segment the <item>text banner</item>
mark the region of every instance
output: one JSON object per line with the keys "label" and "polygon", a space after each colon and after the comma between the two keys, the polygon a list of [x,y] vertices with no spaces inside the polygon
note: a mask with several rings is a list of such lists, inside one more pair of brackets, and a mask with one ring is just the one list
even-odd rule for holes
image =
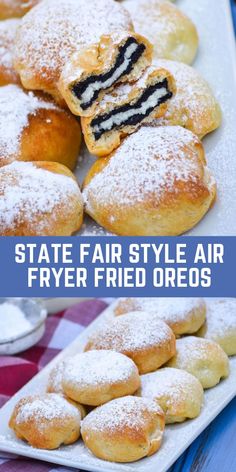
{"label": "text banner", "polygon": [[236,265],[236,237],[189,237],[169,238],[145,237],[133,238],[108,237],[40,238],[24,238],[1,237],[0,242],[1,273],[0,297],[95,297],[144,296],[148,297],[161,296],[171,297],[177,296],[236,297],[235,269]]}

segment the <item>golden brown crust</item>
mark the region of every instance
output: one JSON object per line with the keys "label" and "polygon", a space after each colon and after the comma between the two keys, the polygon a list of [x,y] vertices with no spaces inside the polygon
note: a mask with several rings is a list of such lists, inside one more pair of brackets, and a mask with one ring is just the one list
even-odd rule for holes
{"label": "golden brown crust", "polygon": [[[15,161],[48,161],[57,162],[66,166],[72,170],[75,168],[81,144],[81,129],[78,120],[67,111],[57,105],[45,95],[24,91],[21,87],[14,85],[8,85],[1,88],[1,94],[0,103],[2,111],[0,118],[1,125],[0,142],[0,167]],[[13,104],[7,101],[13,99]],[[4,127],[10,128],[4,132]]]}
{"label": "golden brown crust", "polygon": [[221,379],[228,377],[229,373],[229,364],[228,357],[220,346],[215,342],[193,336],[187,336],[176,341],[176,354],[167,364],[168,367],[173,367],[185,370],[199,379],[204,389],[213,387],[220,382]]}
{"label": "golden brown crust", "polygon": [[9,427],[14,430],[15,434],[19,439],[26,440],[31,446],[42,449],[56,449],[63,444],[73,444],[80,437],[80,427],[81,417],[80,406],[62,396],[55,394],[44,394],[39,396],[25,397],[18,402],[15,407],[9,422]]}
{"label": "golden brown crust", "polygon": [[[201,220],[214,202],[216,194],[216,184],[205,163],[205,158],[203,146],[196,136],[180,127],[141,127],[138,131],[124,140],[119,148],[106,158],[97,160],[90,169],[85,179],[83,186],[86,212],[97,222],[111,232],[119,235],[136,236],[172,236],[179,235],[191,229]],[[170,140],[172,134],[176,135],[170,147],[169,146]],[[166,168],[163,176],[163,163]],[[168,151],[162,145],[166,143]],[[173,173],[173,178],[168,177]],[[168,165],[171,159],[172,165]]]}
{"label": "golden brown crust", "polygon": [[[79,229],[83,221],[83,202],[82,197],[74,176],[69,169],[59,163],[47,162],[22,163],[18,162],[5,166],[0,169],[0,193],[2,201],[2,212],[0,220],[0,236],[69,236]],[[40,178],[38,182],[37,168],[55,174],[60,174],[70,179],[62,182],[56,179],[51,182],[51,177],[45,171],[44,178],[48,183],[46,189],[42,188],[42,173],[40,173]],[[47,192],[56,201],[48,201],[48,205],[47,210],[45,207],[47,196]],[[32,180],[30,188],[28,175],[33,171],[34,183]],[[66,185],[66,193],[62,198],[63,189],[63,185]],[[11,190],[14,195],[14,208],[11,199]],[[60,200],[57,199],[60,194]]]}
{"label": "golden brown crust", "polygon": [[236,355],[236,299],[221,299],[219,300],[208,300],[207,305],[207,318],[205,323],[200,329],[197,334],[197,336],[212,340],[218,343],[222,348],[228,356]]}
{"label": "golden brown crust", "polygon": [[62,379],[65,368],[66,360],[58,363],[56,365],[50,372],[47,385],[47,392],[50,393],[56,393],[63,394]]}
{"label": "golden brown crust", "polygon": [[157,402],[163,410],[165,414],[165,424],[182,422],[189,418],[191,419],[197,417],[200,413],[203,402],[203,389],[201,384],[198,379],[184,370],[171,368],[162,368],[153,373],[141,376],[141,387],[137,394],[145,398],[151,398]]}
{"label": "golden brown crust", "polygon": [[134,125],[120,125],[111,130],[104,133],[99,139],[95,139],[92,126],[92,121],[102,115],[105,115],[124,106],[130,105],[134,105],[143,94],[149,87],[166,80],[168,91],[173,96],[176,91],[175,82],[172,75],[166,70],[162,68],[157,69],[150,67],[148,73],[144,72],[143,76],[136,82],[129,85],[127,83],[116,86],[110,93],[105,95],[105,99],[99,103],[94,114],[88,117],[81,117],[81,124],[85,141],[88,148],[91,153],[97,156],[102,157],[109,155],[120,145],[122,140],[128,135],[134,133],[143,123],[147,124],[154,119],[157,119],[163,116],[167,110],[169,99],[157,106],[155,108],[148,116],[143,115],[143,120]]}
{"label": "golden brown crust", "polygon": [[39,3],[40,0],[1,0],[0,3],[0,20],[4,20],[10,18],[22,17],[24,15],[34,6],[38,3]]}
{"label": "golden brown crust", "polygon": [[[86,0],[47,0],[42,2],[24,17],[17,34],[14,65],[20,76],[23,86],[30,90],[41,90],[50,94],[61,104],[62,98],[58,88],[58,83],[63,67],[72,55],[82,47],[97,42],[102,34],[109,34],[114,31],[134,29],[129,14],[121,4],[107,0]],[[96,11],[96,15],[91,15],[91,7]]]}
{"label": "golden brown crust", "polygon": [[71,170],[75,168],[81,144],[81,129],[78,121],[70,113],[65,110],[53,110],[41,109],[36,114],[29,116],[29,124],[23,131],[21,141],[21,148],[17,160],[28,161],[48,161],[57,162],[67,167]]}
{"label": "golden brown crust", "polygon": [[132,462],[153,454],[160,448],[165,424],[164,415],[157,403],[150,400],[127,396],[110,402],[96,409],[87,416],[83,422],[81,432],[84,441],[86,445],[96,457],[109,461],[116,462]]}
{"label": "golden brown crust", "polygon": [[[87,117],[92,116],[95,112],[100,101],[107,92],[111,91],[115,83],[132,82],[138,79],[147,67],[151,64],[152,58],[152,46],[146,38],[130,31],[128,32],[124,31],[107,35],[103,35],[98,43],[90,45],[76,52],[65,65],[58,84],[59,90],[71,111],[76,115]],[[98,97],[90,107],[85,110],[81,105],[81,101],[73,92],[73,86],[80,84],[92,76],[99,76],[108,73],[114,65],[120,49],[121,49],[131,37],[140,45],[144,45],[145,49],[141,57],[129,73],[122,76],[108,87],[100,91]]]}
{"label": "golden brown crust", "polygon": [[190,130],[200,138],[213,131],[220,126],[222,119],[222,115],[220,106],[213,93],[209,85],[203,77],[192,67],[180,62],[157,59],[154,62],[155,66],[163,67],[169,70],[173,75],[176,81],[177,91],[175,96],[169,104],[167,112],[164,117],[159,120],[154,120],[152,125],[180,125]]}
{"label": "golden brown crust", "polygon": [[65,395],[75,401],[86,405],[97,406],[106,403],[112,399],[134,394],[140,386],[140,379],[137,367],[133,361],[127,357],[117,352],[97,350],[79,354],[66,363],[62,377],[62,387]]}
{"label": "golden brown crust", "polygon": [[[16,19],[9,19],[11,20],[0,21],[0,87],[11,83],[20,84],[20,80],[19,76],[15,70],[13,66],[13,58],[14,40],[17,28],[21,22]],[[1,12],[1,6],[0,9]]]}
{"label": "golden brown crust", "polygon": [[176,6],[167,1],[159,0],[125,0],[124,5],[130,13],[136,31],[141,34],[147,37],[154,46],[154,57],[169,59],[191,64],[196,56],[198,45],[198,34],[195,26],[188,16],[186,15]]}
{"label": "golden brown crust", "polygon": [[126,298],[118,300],[114,310],[115,315],[119,316],[129,312],[146,310],[154,313],[167,323],[177,337],[184,334],[191,334],[197,332],[204,323],[206,318],[206,302],[202,299],[164,299],[160,297],[156,299],[140,298]]}
{"label": "golden brown crust", "polygon": [[172,331],[166,324],[152,314],[138,312],[127,314],[121,317],[114,319],[100,330],[91,335],[85,347],[85,351],[106,349],[119,352],[129,357],[134,361],[138,368],[140,373],[147,373],[156,370],[175,354],[175,337]]}

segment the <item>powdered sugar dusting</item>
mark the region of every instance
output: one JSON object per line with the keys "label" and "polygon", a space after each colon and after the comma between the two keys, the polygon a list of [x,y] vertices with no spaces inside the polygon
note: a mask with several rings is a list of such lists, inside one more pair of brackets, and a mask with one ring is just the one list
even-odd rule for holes
{"label": "powdered sugar dusting", "polygon": [[106,431],[112,433],[128,429],[132,429],[134,431],[140,431],[141,428],[147,426],[147,413],[150,415],[162,415],[162,411],[155,401],[147,399],[130,396],[126,396],[109,402],[90,413],[82,422],[82,431],[87,429],[91,431],[100,432]]}
{"label": "powdered sugar dusting", "polygon": [[39,427],[40,425],[40,419],[42,427],[44,421],[50,422],[56,419],[61,419],[71,417],[77,418],[80,420],[81,416],[80,411],[74,405],[69,402],[62,396],[58,394],[50,393],[52,394],[46,394],[42,396],[31,397],[23,403],[20,407],[16,417],[16,424],[29,421],[34,418],[37,418]]}
{"label": "powdered sugar dusting", "polygon": [[[141,33],[141,27],[142,29],[142,34],[147,37],[152,35],[152,39],[158,37],[158,33],[165,32],[166,35],[173,33],[174,29],[174,24],[171,19],[164,15],[161,8],[161,3],[163,3],[163,0],[126,0],[124,2],[125,8],[129,11],[135,26],[137,32]],[[170,11],[174,11],[175,7],[170,6]],[[141,16],[140,12],[145,13],[145,16],[141,14]]]}
{"label": "powdered sugar dusting", "polygon": [[120,352],[137,351],[141,350],[144,348],[151,347],[164,344],[170,340],[172,333],[169,327],[162,321],[151,313],[152,314],[141,312],[133,312],[114,319],[102,328],[103,329],[94,333],[88,340],[91,341],[94,348],[105,349],[113,349]]}
{"label": "powdered sugar dusting", "polygon": [[154,57],[167,58],[191,62],[196,52],[192,42],[187,40],[188,35],[192,39],[194,27],[190,19],[178,8],[167,1],[159,0],[124,0],[124,6],[129,12],[135,27],[135,31],[146,37],[154,46]]}
{"label": "powdered sugar dusting", "polygon": [[[188,336],[180,339],[177,339],[176,343],[176,347],[177,355],[176,353],[177,363],[183,368],[188,368],[190,362],[194,362],[203,361],[207,362],[212,355],[213,352],[212,349],[214,346],[216,350],[222,351],[223,356],[225,354],[218,344],[212,341],[194,336]],[[173,358],[173,362],[175,362],[175,358]],[[172,363],[172,359],[168,362]]]}
{"label": "powdered sugar dusting", "polygon": [[[188,182],[197,183],[202,177],[202,169],[199,162],[198,151],[195,146],[200,143],[197,138],[190,132],[178,126],[168,127],[142,127],[137,132],[126,138],[118,149],[117,149],[101,172],[96,175],[85,188],[83,192],[88,211],[91,209],[91,204],[90,193],[95,193],[97,204],[113,204],[125,206],[134,205],[153,197],[158,203],[167,191],[175,193],[178,192],[176,182]],[[211,185],[215,182],[212,180]]]}
{"label": "powdered sugar dusting", "polygon": [[13,68],[13,53],[14,41],[17,28],[21,22],[17,19],[8,19],[10,20],[0,21],[0,67],[3,66],[4,68],[11,69]]}
{"label": "powdered sugar dusting", "polygon": [[73,53],[77,51],[80,47],[98,42],[102,34],[108,34],[118,30],[129,30],[131,24],[129,16],[125,9],[119,3],[112,0],[44,0],[23,18],[17,41],[15,55],[18,63],[25,65],[26,69],[31,71],[32,74],[40,74],[41,79],[54,78],[58,80],[63,66]]}
{"label": "powdered sugar dusting", "polygon": [[0,88],[0,107],[1,111],[0,118],[0,160],[8,159],[15,156],[20,148],[20,143],[21,133],[28,124],[30,115],[35,115],[39,109],[50,109],[48,110],[58,109],[54,103],[39,98],[32,92],[26,92],[17,85],[10,84]]}
{"label": "powdered sugar dusting", "polygon": [[[0,169],[0,232],[9,229],[14,229],[16,225],[25,220],[34,225],[35,220],[37,220],[38,230],[40,230],[40,223],[37,219],[39,215],[47,214],[51,212],[50,218],[53,219],[53,210],[70,196],[74,196],[81,200],[79,187],[75,181],[69,177],[42,169],[29,162],[15,162]],[[48,221],[43,221],[42,224],[47,225]]]}
{"label": "powdered sugar dusting", "polygon": [[58,363],[51,372],[50,374],[48,386],[47,390],[50,392],[61,393],[63,393],[62,381],[64,370],[65,372],[65,367],[66,361],[65,361]]}
{"label": "powdered sugar dusting", "polygon": [[217,336],[217,335],[222,336],[227,332],[236,331],[236,299],[222,299],[218,300],[212,300],[207,302],[207,309],[206,332],[206,337]]}
{"label": "powdered sugar dusting", "polygon": [[220,114],[219,106],[208,84],[194,68],[185,64],[178,62],[158,59],[160,60],[155,60],[153,64],[157,67],[162,67],[170,71],[173,75],[176,82],[177,91],[170,102],[165,116],[157,121],[160,125],[167,124],[171,119],[171,123],[177,123],[187,127],[190,122],[196,134],[201,136],[212,130],[216,126],[215,119],[216,114]]}
{"label": "powdered sugar dusting", "polygon": [[5,302],[0,304],[0,342],[8,341],[10,339],[21,336],[32,330],[33,325],[29,322],[21,308],[9,302]]}
{"label": "powdered sugar dusting", "polygon": [[134,309],[141,310],[154,313],[165,322],[177,322],[186,321],[191,314],[192,311],[198,309],[205,310],[205,304],[202,299],[194,298],[159,298],[146,298],[120,299],[117,304],[117,305],[121,304],[121,309],[124,302],[124,309],[125,307],[125,301],[126,299],[129,307],[129,300]]}
{"label": "powdered sugar dusting", "polygon": [[[107,104],[114,104],[118,105],[122,102],[127,99],[130,93],[133,89],[133,84],[129,83],[120,83],[112,89],[112,91],[106,93],[102,98],[99,104],[99,112],[102,110],[106,110]],[[138,85],[139,81],[137,81],[136,85]]]}
{"label": "powdered sugar dusting", "polygon": [[122,354],[116,352],[105,350],[98,351],[90,351],[76,355],[74,358],[67,362],[63,377],[64,382],[83,387],[87,387],[96,385],[113,384],[123,381],[128,381],[132,375],[138,372],[136,367],[132,360]]}
{"label": "powdered sugar dusting", "polygon": [[200,393],[203,393],[202,387],[198,380],[194,376],[183,370],[172,368],[164,368],[156,371],[156,372],[144,375],[141,376],[141,393],[142,397],[152,398],[157,400],[163,397],[167,400],[167,406],[172,405],[178,402],[182,402],[186,399],[192,397],[193,389]]}

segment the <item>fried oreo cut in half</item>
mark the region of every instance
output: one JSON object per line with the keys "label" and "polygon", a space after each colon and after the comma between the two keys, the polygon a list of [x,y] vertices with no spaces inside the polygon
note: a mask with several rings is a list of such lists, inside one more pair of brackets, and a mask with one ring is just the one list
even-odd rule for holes
{"label": "fried oreo cut in half", "polygon": [[98,43],[85,48],[74,54],[64,67],[59,82],[59,89],[72,113],[79,116],[92,116],[99,102],[106,92],[111,90],[115,84],[123,82],[131,82],[136,81],[150,64],[152,60],[152,46],[147,39],[133,32],[121,32],[110,35],[103,35]]}
{"label": "fried oreo cut in half", "polygon": [[136,83],[130,84],[121,84],[115,87],[110,93],[105,95],[97,109],[95,114],[91,117],[82,117],[81,122],[82,128],[86,144],[90,152],[97,156],[105,156],[109,154],[120,145],[121,139],[137,130],[141,124],[150,122],[153,118],[162,117],[166,111],[168,102],[175,93],[175,81],[169,72],[162,68],[157,69],[150,66],[140,79]]}

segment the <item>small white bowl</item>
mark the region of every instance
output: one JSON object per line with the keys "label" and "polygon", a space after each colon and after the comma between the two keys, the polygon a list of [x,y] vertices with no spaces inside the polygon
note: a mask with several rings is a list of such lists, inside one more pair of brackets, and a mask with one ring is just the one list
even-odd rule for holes
{"label": "small white bowl", "polygon": [[0,298],[0,305],[6,302],[8,302],[20,308],[23,312],[26,318],[32,326],[28,331],[17,337],[15,336],[1,342],[1,333],[0,336],[0,355],[11,355],[19,353],[33,346],[40,340],[43,335],[45,331],[45,321],[47,317],[47,311],[43,305],[39,300],[28,299],[6,298]]}
{"label": "small white bowl", "polygon": [[89,300],[89,298],[77,298],[73,297],[75,298],[48,298],[43,301],[45,308],[46,308],[49,315],[52,314],[62,311],[76,304]]}

